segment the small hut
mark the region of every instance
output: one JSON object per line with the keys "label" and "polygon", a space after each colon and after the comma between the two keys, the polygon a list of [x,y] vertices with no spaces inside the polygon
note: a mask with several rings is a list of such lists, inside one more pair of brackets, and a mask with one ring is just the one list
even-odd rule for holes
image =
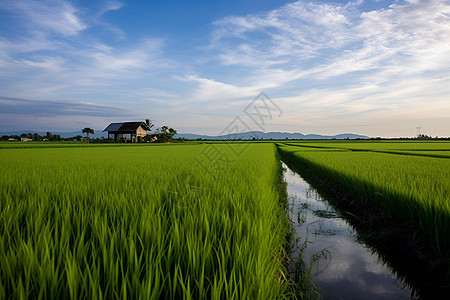
{"label": "small hut", "polygon": [[120,123],[112,123],[107,126],[102,132],[108,131],[108,138],[113,138],[115,142],[119,142],[121,140],[128,142],[134,143],[138,142],[138,138],[141,137],[141,138],[145,137],[147,133],[150,129],[149,125],[144,122],[124,122]]}

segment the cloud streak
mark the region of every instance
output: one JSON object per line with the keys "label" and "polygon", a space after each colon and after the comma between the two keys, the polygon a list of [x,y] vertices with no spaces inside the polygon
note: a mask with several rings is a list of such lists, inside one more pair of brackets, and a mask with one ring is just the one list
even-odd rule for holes
{"label": "cloud streak", "polygon": [[[386,9],[365,12],[361,11],[358,3],[350,2],[345,5],[335,4],[321,4],[300,1],[285,5],[279,9],[261,14],[226,18],[216,21],[212,47],[223,49],[219,57],[223,65],[245,65],[287,70],[297,70],[296,76],[289,78],[293,80],[304,77],[330,78],[357,71],[394,69],[390,68],[394,65],[398,73],[411,69],[411,63],[422,71],[443,68],[435,64],[436,56],[443,58],[442,53],[450,52],[450,5],[445,1],[435,1],[429,0],[415,2],[411,1],[391,5]],[[425,64],[418,64],[425,61],[430,61]]]}
{"label": "cloud streak", "polygon": [[426,119],[430,129],[441,134],[445,131],[443,122],[431,122],[433,114],[439,120],[445,119],[450,108],[445,101],[450,93],[449,81],[450,67],[450,5],[448,1],[427,0],[423,1],[397,1],[381,9],[368,10],[363,1],[351,2],[344,4],[298,1],[264,13],[228,17],[216,21],[210,48],[217,50],[217,60],[227,68],[251,68],[253,73],[241,80],[249,85],[261,87],[271,95],[278,94],[278,102],[287,111],[297,113],[285,116],[286,124],[306,125],[312,131],[333,132],[336,127],[368,125],[374,129],[366,133],[376,135],[377,128],[385,132],[392,128],[389,136],[401,135],[406,126],[414,126]]}
{"label": "cloud streak", "polygon": [[76,35],[87,28],[86,24],[78,16],[79,11],[69,3],[65,1],[41,0],[43,1],[29,0],[19,0],[15,1],[5,1],[0,4],[0,8],[12,11],[24,26],[31,31],[36,31],[36,30],[59,34],[65,36],[69,36]]}
{"label": "cloud streak", "polygon": [[[130,20],[139,14],[125,15],[144,4],[128,3],[111,0],[85,3],[57,0],[9,0],[0,2],[3,24],[8,30],[0,32],[0,108],[4,126],[17,116],[25,120],[25,113],[36,114],[51,123],[50,114],[65,116],[84,116],[92,123],[96,117],[126,118],[128,114],[157,118],[186,130],[214,134],[213,128],[222,128],[238,114],[260,91],[264,91],[287,113],[271,130],[295,131],[327,134],[349,131],[377,135],[378,128],[387,134],[401,135],[402,130],[394,133],[389,128],[400,128],[398,119],[409,127],[421,126],[436,129],[436,135],[446,135],[448,122],[437,121],[448,118],[450,87],[450,3],[440,0],[410,1],[406,0],[329,2],[323,1],[296,1],[268,11],[243,15],[233,15],[215,20],[208,20],[210,26],[189,35],[190,27],[184,27],[171,34],[152,35],[156,30],[142,26],[147,20]],[[158,4],[145,4],[145,9],[158,9]],[[79,99],[91,99],[89,104]],[[183,27],[190,23],[182,20]],[[126,113],[121,107],[129,107]]]}
{"label": "cloud streak", "polygon": [[118,107],[102,105],[88,102],[69,101],[61,100],[57,101],[35,100],[0,96],[0,114],[15,115],[32,115],[36,117],[49,116],[90,116],[106,118],[111,117],[131,115],[130,111],[126,109]]}

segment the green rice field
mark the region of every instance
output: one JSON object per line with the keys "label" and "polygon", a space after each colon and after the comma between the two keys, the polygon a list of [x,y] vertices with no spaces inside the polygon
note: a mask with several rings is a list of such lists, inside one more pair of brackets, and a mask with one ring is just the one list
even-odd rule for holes
{"label": "green rice field", "polygon": [[301,143],[292,142],[284,143],[286,145],[290,145],[300,147],[298,150],[304,151],[308,149],[315,151],[325,150],[329,151],[334,150],[340,150],[361,151],[410,155],[432,157],[450,158],[450,142],[440,141],[441,142],[429,141],[417,141],[413,142],[409,141],[358,141],[320,141]]}
{"label": "green rice field", "polygon": [[289,224],[285,216],[280,164],[273,144],[251,144],[239,156],[230,145],[200,145],[196,144],[105,147],[54,145],[50,147],[30,144],[28,149],[0,147],[0,298],[77,298],[101,299],[105,298],[254,299],[268,299],[289,297],[285,268],[283,264]]}
{"label": "green rice field", "polygon": [[[401,219],[410,221],[426,232],[435,242],[437,251],[448,251],[450,247],[450,158],[450,142],[374,142],[356,141],[354,142],[302,142],[282,143],[279,148],[282,153],[288,154],[290,158],[302,164],[321,176],[326,178],[339,189],[350,193],[364,203],[370,203],[381,207]],[[435,153],[438,157],[432,157]]]}
{"label": "green rice field", "polygon": [[350,140],[346,141],[340,140],[320,140],[322,141],[288,142],[284,142],[283,144],[303,147],[316,148],[323,148],[328,149],[333,148],[337,149],[358,150],[374,151],[383,150],[395,150],[418,151],[450,151],[450,141],[400,141],[396,140],[392,141],[388,140],[375,141],[371,140]]}
{"label": "green rice field", "polygon": [[299,165],[334,185],[337,189],[350,193],[359,201],[382,208],[396,218],[413,223],[428,236],[442,257],[450,259],[450,142],[369,141],[284,141],[278,142],[226,143],[222,142],[130,145],[67,143],[0,143],[0,298],[70,298],[215,299],[271,299],[304,297],[287,274],[286,263],[289,253],[291,226],[286,213],[286,188],[281,178],[282,172],[279,156]]}

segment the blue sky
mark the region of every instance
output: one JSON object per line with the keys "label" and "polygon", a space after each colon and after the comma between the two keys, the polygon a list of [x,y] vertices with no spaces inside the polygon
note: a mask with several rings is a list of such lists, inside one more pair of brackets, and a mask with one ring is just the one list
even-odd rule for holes
{"label": "blue sky", "polygon": [[287,1],[277,0],[205,1],[122,1],[2,0],[0,4],[0,130],[73,131],[87,126],[101,130],[111,122],[143,120],[150,117],[158,126],[167,125],[185,133],[220,134],[237,116],[252,130],[260,130],[245,113],[245,108],[263,91],[282,112],[264,122],[262,130],[327,134],[352,132],[372,136],[414,136],[419,125],[422,133],[434,136],[450,136],[450,2],[436,0],[380,1]]}

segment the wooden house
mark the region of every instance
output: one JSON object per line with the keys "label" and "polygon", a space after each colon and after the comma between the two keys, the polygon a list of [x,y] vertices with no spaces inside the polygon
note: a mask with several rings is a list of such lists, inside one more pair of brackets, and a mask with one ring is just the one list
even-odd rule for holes
{"label": "wooden house", "polygon": [[108,131],[108,138],[113,138],[115,142],[119,142],[121,140],[128,142],[134,143],[138,142],[139,137],[145,137],[150,128],[145,122],[124,122],[120,123],[112,123],[107,126],[102,132]]}

